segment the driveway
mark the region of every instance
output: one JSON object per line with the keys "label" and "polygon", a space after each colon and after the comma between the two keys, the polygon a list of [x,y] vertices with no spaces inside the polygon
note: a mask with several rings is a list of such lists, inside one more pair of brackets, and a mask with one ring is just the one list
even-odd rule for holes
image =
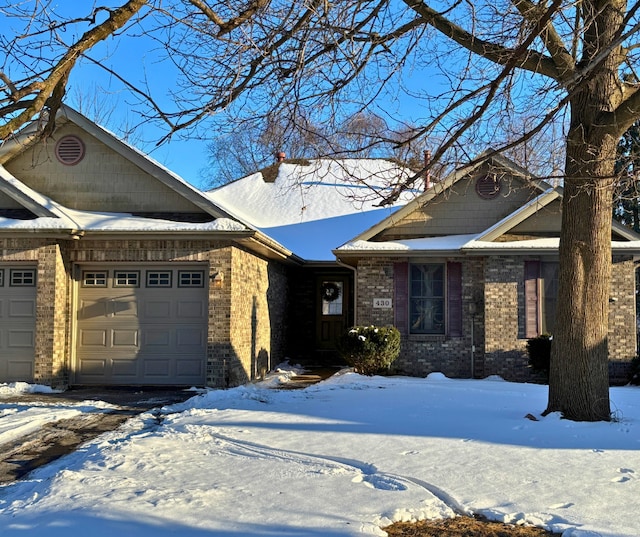
{"label": "driveway", "polygon": [[[33,470],[75,450],[79,445],[117,427],[132,416],[164,406],[184,401],[197,394],[192,390],[185,390],[180,388],[126,387],[97,387],[71,389],[61,393],[30,393],[21,395],[5,396],[0,398],[0,426],[5,416],[9,422],[12,417],[33,407],[50,409],[51,421],[44,420],[40,425],[25,429],[26,435],[15,431],[10,436],[11,440],[2,444],[0,456],[0,484],[5,484],[21,478]],[[56,414],[62,414],[70,408],[77,409],[73,417],[56,419]],[[102,407],[94,404],[101,401]]]}

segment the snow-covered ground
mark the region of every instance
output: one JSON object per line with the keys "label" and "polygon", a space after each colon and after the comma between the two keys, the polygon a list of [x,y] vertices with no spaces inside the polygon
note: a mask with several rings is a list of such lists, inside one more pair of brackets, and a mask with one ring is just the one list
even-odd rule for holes
{"label": "snow-covered ground", "polygon": [[[495,520],[542,525],[570,537],[637,537],[640,533],[637,504],[640,496],[640,389],[631,386],[611,389],[617,421],[609,423],[573,423],[552,415],[541,418],[548,390],[544,386],[510,383],[494,378],[483,380],[452,380],[435,373],[424,379],[397,377],[365,377],[346,372],[303,390],[273,390],[296,373],[282,369],[261,384],[198,394],[184,403],[134,417],[118,430],[99,437],[72,454],[31,474],[28,479],[0,488],[0,535],[5,536],[197,536],[312,536],[385,535],[380,528],[394,521],[453,516],[457,512],[482,513]],[[1,431],[21,424],[19,414],[2,405]]]}

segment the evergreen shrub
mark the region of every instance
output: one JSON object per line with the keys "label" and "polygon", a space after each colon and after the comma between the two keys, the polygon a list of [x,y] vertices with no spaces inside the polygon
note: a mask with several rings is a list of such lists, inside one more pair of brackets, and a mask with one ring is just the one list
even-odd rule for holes
{"label": "evergreen shrub", "polygon": [[542,373],[548,378],[550,366],[550,353],[552,340],[552,336],[547,334],[543,334],[534,338],[528,339],[526,347],[528,355],[528,363],[532,370],[538,373]]}
{"label": "evergreen shrub", "polygon": [[379,327],[371,325],[369,326],[356,326],[348,330],[339,340],[338,349],[345,362],[357,372],[364,375],[370,376],[387,372],[392,362],[400,355],[400,332],[394,327]]}

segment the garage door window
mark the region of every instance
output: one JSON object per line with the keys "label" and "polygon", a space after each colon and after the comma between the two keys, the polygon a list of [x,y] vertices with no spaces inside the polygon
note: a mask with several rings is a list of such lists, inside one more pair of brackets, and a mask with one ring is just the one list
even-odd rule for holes
{"label": "garage door window", "polygon": [[15,287],[31,287],[35,286],[35,270],[33,269],[23,270],[25,269],[11,269],[10,274],[10,286]]}
{"label": "garage door window", "polygon": [[0,270],[0,287],[4,286],[4,270]]}
{"label": "garage door window", "polygon": [[204,287],[204,271],[179,271],[178,278],[179,276],[179,287]]}
{"label": "garage door window", "polygon": [[137,271],[116,271],[114,275],[114,287],[139,287],[140,277],[140,273]]}
{"label": "garage door window", "polygon": [[107,287],[107,272],[96,272],[93,271],[89,272],[83,272],[83,279],[82,283],[83,287]]}
{"label": "garage door window", "polygon": [[159,287],[168,288],[172,286],[172,275],[170,271],[147,271],[146,276],[146,283],[147,287]]}

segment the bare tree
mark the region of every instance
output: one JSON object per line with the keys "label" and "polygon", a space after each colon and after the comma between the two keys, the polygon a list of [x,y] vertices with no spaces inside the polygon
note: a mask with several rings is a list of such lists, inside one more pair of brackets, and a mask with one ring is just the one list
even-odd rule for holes
{"label": "bare tree", "polygon": [[[607,327],[611,260],[610,238],[617,141],[640,115],[639,86],[622,74],[637,69],[638,2],[619,0],[498,0],[470,2],[461,0],[248,0],[232,3],[225,0],[130,0],[114,11],[100,8],[68,18],[53,16],[52,4],[41,2],[29,12],[8,2],[0,10],[26,22],[22,34],[2,38],[6,58],[1,66],[0,137],[5,138],[26,121],[58,106],[69,74],[81,54],[86,57],[98,41],[110,34],[120,39],[135,32],[157,42],[157,50],[181,75],[171,91],[173,107],[165,111],[149,86],[121,79],[137,98],[142,117],[165,125],[167,138],[181,131],[192,133],[203,124],[212,129],[238,118],[265,118],[281,109],[291,117],[303,116],[333,132],[356,113],[372,113],[384,119],[396,116],[407,98],[414,116],[406,122],[416,126],[398,145],[429,139],[441,142],[433,151],[433,162],[465,160],[494,142],[502,124],[526,118],[528,127],[495,150],[507,151],[535,137],[554,121],[566,121],[563,212],[560,245],[559,303],[551,366],[548,411],[562,411],[567,418],[582,420],[609,420]],[[417,178],[402,181],[384,203],[390,203]],[[85,33],[61,32],[85,24]],[[385,131],[382,138],[395,139]]]}

